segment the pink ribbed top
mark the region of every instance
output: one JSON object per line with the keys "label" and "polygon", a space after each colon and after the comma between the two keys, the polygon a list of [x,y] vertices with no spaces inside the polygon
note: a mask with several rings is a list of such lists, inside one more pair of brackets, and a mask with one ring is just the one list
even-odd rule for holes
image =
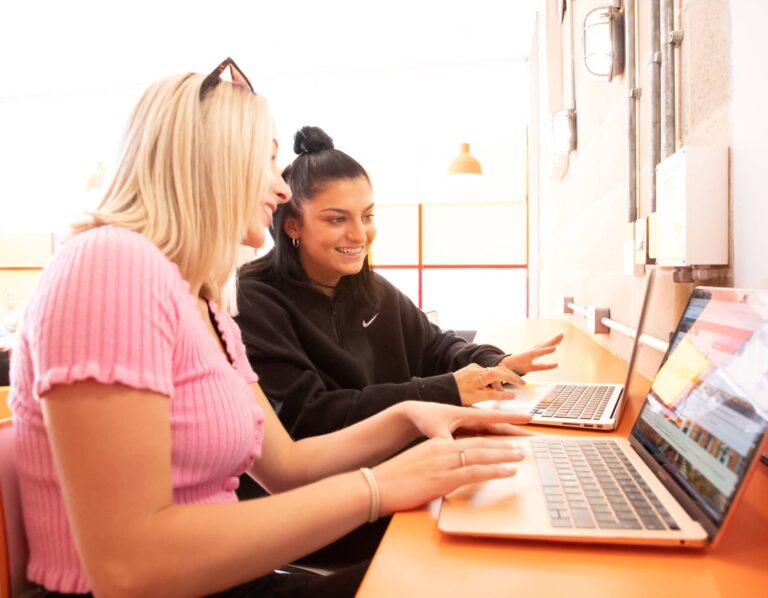
{"label": "pink ribbed top", "polygon": [[[104,226],[74,236],[63,246],[46,269],[26,309],[12,363],[12,388],[9,400],[15,416],[18,468],[25,528],[30,549],[27,577],[51,590],[68,593],[86,593],[91,587],[76,553],[41,411],[40,397],[53,386],[89,379],[154,391],[170,398],[172,481],[175,504],[234,502],[238,478],[261,453],[263,415],[248,384],[258,380],[247,360],[239,330],[231,317],[209,304],[227,352],[228,360],[215,338],[211,336],[178,269],[144,236],[118,227]],[[104,472],[104,483],[109,483],[109,472]]]}

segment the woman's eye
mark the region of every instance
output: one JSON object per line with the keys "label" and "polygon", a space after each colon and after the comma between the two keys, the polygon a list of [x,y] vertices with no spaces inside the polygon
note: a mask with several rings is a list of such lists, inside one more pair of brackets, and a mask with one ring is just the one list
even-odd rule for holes
{"label": "woman's eye", "polygon": [[335,217],[337,218],[333,218],[329,219],[329,222],[332,224],[340,224],[344,222],[346,220],[342,217]]}
{"label": "woman's eye", "polygon": [[366,222],[372,222],[374,219],[374,214],[368,214],[363,216],[363,220]]}

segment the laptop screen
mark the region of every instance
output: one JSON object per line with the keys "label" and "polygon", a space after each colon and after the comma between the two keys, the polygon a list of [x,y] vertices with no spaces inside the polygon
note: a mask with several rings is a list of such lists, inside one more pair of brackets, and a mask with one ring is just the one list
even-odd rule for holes
{"label": "laptop screen", "polygon": [[734,289],[700,287],[694,290],[631,434],[696,502],[718,528],[721,524],[753,458],[768,424],[768,291],[746,291]]}

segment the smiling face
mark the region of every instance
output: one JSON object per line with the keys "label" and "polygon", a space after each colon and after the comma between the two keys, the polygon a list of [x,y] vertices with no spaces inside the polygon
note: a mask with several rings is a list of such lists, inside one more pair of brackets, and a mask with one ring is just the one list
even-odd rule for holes
{"label": "smiling face", "polygon": [[373,192],[367,179],[363,177],[343,179],[332,182],[310,199],[301,204],[301,218],[287,217],[283,229],[293,239],[299,239],[298,255],[301,265],[310,280],[324,285],[335,286],[343,276],[354,275],[361,271],[365,258],[376,235],[376,230],[373,219]]}
{"label": "smiling face", "polygon": [[273,129],[272,151],[268,176],[268,189],[267,196],[262,199],[255,215],[246,232],[246,237],[242,244],[255,248],[261,247],[265,241],[265,231],[272,223],[274,213],[280,203],[284,203],[290,200],[291,194],[288,186],[283,179],[277,164],[278,148],[278,143],[274,136],[274,126]]}

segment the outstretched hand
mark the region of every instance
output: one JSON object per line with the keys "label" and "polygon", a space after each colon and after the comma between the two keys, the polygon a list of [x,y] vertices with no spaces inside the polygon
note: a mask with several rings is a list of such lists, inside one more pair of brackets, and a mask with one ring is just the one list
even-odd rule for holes
{"label": "outstretched hand", "polygon": [[521,375],[534,371],[539,371],[553,369],[559,365],[555,362],[543,363],[536,363],[537,359],[543,356],[548,355],[554,352],[563,339],[563,333],[558,335],[544,342],[534,346],[531,350],[521,353],[508,356],[501,360],[499,364]]}
{"label": "outstretched hand", "polygon": [[503,435],[523,435],[528,433],[516,426],[530,422],[529,414],[493,410],[451,406],[442,404],[414,401],[404,402],[404,408],[409,419],[420,434],[432,438],[452,439],[456,432],[463,435],[472,434]]}

